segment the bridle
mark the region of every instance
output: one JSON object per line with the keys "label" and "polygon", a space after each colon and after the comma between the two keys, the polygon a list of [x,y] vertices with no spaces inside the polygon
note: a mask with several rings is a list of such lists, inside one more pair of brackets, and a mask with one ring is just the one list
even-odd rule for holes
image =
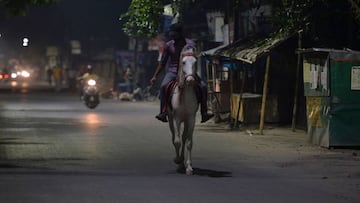
{"label": "bridle", "polygon": [[[177,79],[179,84],[179,87],[183,87],[184,84],[186,79],[189,77],[194,77],[195,76],[194,73],[188,73],[184,75],[183,74],[183,66],[182,59],[187,56],[191,56],[195,58],[196,58],[195,53],[195,48],[192,46],[188,45],[184,47],[181,53],[179,62],[178,75]],[[190,50],[192,51],[189,51]]]}

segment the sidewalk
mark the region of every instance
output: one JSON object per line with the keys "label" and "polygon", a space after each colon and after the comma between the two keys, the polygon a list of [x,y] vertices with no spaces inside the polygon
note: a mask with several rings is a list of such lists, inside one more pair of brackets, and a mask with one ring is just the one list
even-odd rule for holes
{"label": "sidewalk", "polygon": [[[244,126],[234,130],[230,129],[228,124],[224,123],[219,123],[210,122],[197,125],[197,131],[224,137],[224,142],[227,146],[227,150],[231,150],[235,153],[251,157],[249,161],[257,164],[262,163],[267,163],[276,167],[304,171],[311,175],[326,179],[331,177],[336,178],[351,179],[358,182],[360,179],[360,149],[329,149],[315,145],[309,142],[306,131],[297,129],[294,133],[290,127],[281,127],[270,125],[266,125],[261,136],[257,126]],[[355,187],[360,190],[360,184]]]}

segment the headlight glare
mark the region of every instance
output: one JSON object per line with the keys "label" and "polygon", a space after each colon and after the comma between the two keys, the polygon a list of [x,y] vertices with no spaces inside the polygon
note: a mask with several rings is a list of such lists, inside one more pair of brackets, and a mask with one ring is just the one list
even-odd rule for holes
{"label": "headlight glare", "polygon": [[96,85],[96,81],[92,79],[88,80],[87,84],[91,86],[92,86]]}

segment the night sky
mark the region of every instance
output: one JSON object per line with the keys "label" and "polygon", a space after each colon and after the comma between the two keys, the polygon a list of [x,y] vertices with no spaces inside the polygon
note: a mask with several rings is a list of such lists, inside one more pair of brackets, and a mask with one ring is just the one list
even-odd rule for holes
{"label": "night sky", "polygon": [[128,39],[122,31],[122,22],[118,20],[119,16],[123,13],[127,11],[131,0],[62,0],[60,3],[49,6],[40,6],[31,8],[26,16],[22,17],[14,17],[8,18],[0,17],[0,30],[3,40],[14,41],[21,40],[24,36],[29,37],[31,44],[52,45],[57,45],[72,40],[81,40],[85,41],[94,40],[101,41],[106,46],[111,46],[118,49],[126,49],[128,44]]}

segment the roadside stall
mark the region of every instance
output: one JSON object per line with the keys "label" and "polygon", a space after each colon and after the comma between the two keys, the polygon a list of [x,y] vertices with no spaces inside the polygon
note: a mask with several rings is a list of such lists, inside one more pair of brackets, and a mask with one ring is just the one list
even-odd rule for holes
{"label": "roadside stall", "polygon": [[215,116],[215,123],[221,122],[223,120],[227,118],[230,111],[229,103],[230,93],[229,72],[230,64],[228,59],[226,58],[214,56],[214,53],[218,50],[227,46],[228,45],[221,45],[219,46],[201,53],[201,59],[202,63],[201,68],[201,76],[207,84],[208,92],[208,105],[213,112]]}
{"label": "roadside stall", "polygon": [[[233,87],[231,89],[230,103],[231,111],[231,117],[235,122],[235,126],[237,122],[245,123],[259,123],[259,130],[262,135],[265,122],[274,123],[279,123],[282,117],[281,113],[286,112],[291,118],[289,97],[291,93],[294,85],[292,78],[295,77],[294,63],[297,59],[290,56],[295,56],[296,44],[297,39],[293,35],[281,36],[274,38],[266,38],[261,40],[257,39],[241,41],[237,46],[221,50],[217,52],[221,56],[230,58],[233,65],[237,69],[232,69]],[[289,54],[289,50],[295,51]]]}
{"label": "roadside stall", "polygon": [[[259,124],[259,130],[262,135],[265,123],[275,123],[283,125],[291,124],[293,109],[293,102],[296,77],[296,50],[298,47],[298,37],[297,33],[292,33],[294,34],[267,38],[263,36],[252,36],[254,37],[239,40],[227,46],[208,51],[202,52],[202,56],[206,56],[207,66],[203,65],[207,77],[208,84],[211,83],[215,91],[220,86],[220,96],[228,98],[225,102],[222,102],[222,106],[227,106],[229,110],[228,118],[232,127],[238,127],[239,124]],[[220,76],[226,75],[226,84]],[[223,83],[228,90],[222,89]],[[299,104],[305,105],[303,100]],[[299,112],[299,117],[303,115]],[[223,74],[224,70],[227,73]],[[306,120],[304,115],[303,119]]]}
{"label": "roadside stall", "polygon": [[[223,120],[227,121],[231,120],[236,126],[239,122],[244,123],[258,123],[259,121],[260,111],[248,111],[238,105],[244,103],[246,109],[251,108],[260,109],[259,104],[261,104],[261,94],[255,92],[261,92],[262,86],[255,81],[257,65],[249,64],[240,60],[234,59],[233,54],[238,51],[249,47],[255,44],[255,40],[259,37],[252,37],[254,38],[243,39],[228,45],[222,45],[212,49],[202,52],[202,78],[206,79],[208,87],[208,97],[209,105],[215,114],[215,122],[219,122]],[[246,94],[242,94],[244,90]],[[242,99],[240,100],[240,95]]]}
{"label": "roadside stall", "polygon": [[360,146],[360,88],[360,52],[349,50],[339,50],[312,48],[299,50],[299,53],[303,55],[303,71],[304,93],[306,97],[308,132],[309,138],[312,143],[325,147],[349,147]]}

